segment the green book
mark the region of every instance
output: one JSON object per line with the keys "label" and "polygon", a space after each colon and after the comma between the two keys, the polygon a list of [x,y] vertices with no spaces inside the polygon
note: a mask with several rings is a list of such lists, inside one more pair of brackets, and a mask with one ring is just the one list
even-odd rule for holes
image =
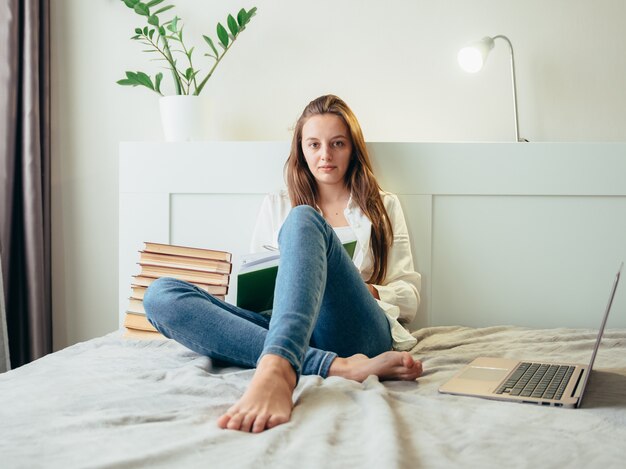
{"label": "green book", "polygon": [[[269,251],[260,253],[251,254],[244,257],[237,279],[237,306],[251,311],[260,312],[272,309],[273,305],[274,290],[280,257],[279,251]],[[356,240],[343,244],[351,259],[353,257],[356,245]]]}

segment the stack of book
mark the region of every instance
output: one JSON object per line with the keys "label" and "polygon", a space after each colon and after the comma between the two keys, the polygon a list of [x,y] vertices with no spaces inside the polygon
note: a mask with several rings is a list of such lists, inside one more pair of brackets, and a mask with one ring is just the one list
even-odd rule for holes
{"label": "stack of book", "polygon": [[126,329],[125,337],[144,339],[156,339],[163,338],[147,319],[143,303],[143,299],[148,286],[156,279],[162,277],[170,277],[188,281],[216,297],[223,300],[228,292],[229,279],[232,268],[232,256],[230,252],[149,242],[144,242],[144,248],[140,253],[139,264],[141,268],[140,274],[133,277],[131,285],[132,292],[125,316],[124,325]]}

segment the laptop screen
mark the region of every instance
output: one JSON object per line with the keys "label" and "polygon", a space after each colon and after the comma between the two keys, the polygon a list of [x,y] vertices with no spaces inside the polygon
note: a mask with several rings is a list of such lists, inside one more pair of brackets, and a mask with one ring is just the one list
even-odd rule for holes
{"label": "laptop screen", "polygon": [[581,397],[577,403],[577,407],[580,407],[586,386],[589,379],[599,346],[602,338],[609,314],[620,278],[624,263],[622,262],[615,278],[611,292],[598,334],[585,378],[580,392]]}

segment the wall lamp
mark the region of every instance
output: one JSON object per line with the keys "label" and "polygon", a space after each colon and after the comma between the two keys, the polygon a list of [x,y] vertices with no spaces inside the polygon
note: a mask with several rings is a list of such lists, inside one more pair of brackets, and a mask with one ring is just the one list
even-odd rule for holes
{"label": "wall lamp", "polygon": [[519,133],[516,84],[516,79],[513,47],[510,40],[505,35],[497,35],[493,37],[485,37],[481,40],[473,43],[461,49],[458,54],[458,61],[461,68],[467,72],[471,73],[475,73],[481,70],[486,60],[489,53],[494,46],[495,40],[500,39],[504,41],[508,44],[510,52],[510,56],[513,96],[513,104],[515,128],[515,137],[517,142],[527,142],[526,139],[520,138]]}

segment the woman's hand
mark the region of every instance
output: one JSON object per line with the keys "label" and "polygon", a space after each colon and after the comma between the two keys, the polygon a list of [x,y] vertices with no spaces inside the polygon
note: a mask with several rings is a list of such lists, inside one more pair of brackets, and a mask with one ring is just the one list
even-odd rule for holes
{"label": "woman's hand", "polygon": [[375,299],[380,300],[380,297],[376,288],[371,284],[366,284],[367,287],[370,292]]}

